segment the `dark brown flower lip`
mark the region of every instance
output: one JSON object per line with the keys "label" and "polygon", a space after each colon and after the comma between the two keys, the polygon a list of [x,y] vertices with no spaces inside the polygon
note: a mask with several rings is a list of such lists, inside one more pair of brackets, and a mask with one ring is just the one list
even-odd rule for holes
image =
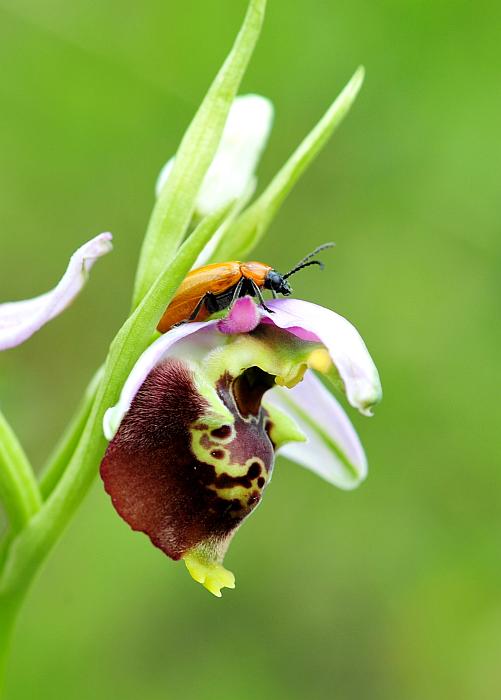
{"label": "dark brown flower lip", "polygon": [[101,466],[103,482],[116,510],[132,529],[146,533],[153,543],[174,560],[209,542],[219,558],[237,528],[259,503],[272,473],[274,457],[273,446],[267,432],[267,414],[261,406],[257,407],[257,395],[262,396],[271,380],[251,371],[251,379],[232,378],[228,373],[221,377],[216,388],[218,396],[233,416],[233,424],[215,427],[204,418],[212,412],[209,401],[198,393],[192,372],[180,360],[169,360],[153,370],[137,394],[115,437],[109,446]]}

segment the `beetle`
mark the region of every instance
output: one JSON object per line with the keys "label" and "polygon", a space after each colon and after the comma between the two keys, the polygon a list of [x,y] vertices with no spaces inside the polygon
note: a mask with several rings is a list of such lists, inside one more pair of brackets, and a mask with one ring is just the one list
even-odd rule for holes
{"label": "beetle", "polygon": [[166,309],[157,327],[158,332],[164,333],[180,323],[191,321],[203,321],[213,314],[231,306],[236,299],[247,295],[257,297],[261,306],[268,311],[273,311],[266,306],[261,289],[270,290],[275,299],[278,294],[289,296],[292,291],[287,279],[300,270],[311,265],[318,265],[323,270],[323,262],[311,259],[322,250],[332,247],[335,243],[327,243],[317,247],[285,274],[281,274],[265,263],[254,261],[246,262],[234,261],[210,264],[191,271],[181,284],[177,292]]}

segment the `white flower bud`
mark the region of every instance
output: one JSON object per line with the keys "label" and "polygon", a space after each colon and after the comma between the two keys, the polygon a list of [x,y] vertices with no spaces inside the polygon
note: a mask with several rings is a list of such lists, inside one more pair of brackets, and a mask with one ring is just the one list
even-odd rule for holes
{"label": "white flower bud", "polygon": [[[261,96],[252,94],[236,97],[231,108],[218,149],[201,186],[196,203],[196,214],[200,217],[209,215],[232,201],[241,198],[248,189],[254,177],[254,173],[269,136],[273,119],[273,107],[271,101]],[[171,158],[162,169],[156,183],[156,193],[158,197],[168,178],[175,159]]]}

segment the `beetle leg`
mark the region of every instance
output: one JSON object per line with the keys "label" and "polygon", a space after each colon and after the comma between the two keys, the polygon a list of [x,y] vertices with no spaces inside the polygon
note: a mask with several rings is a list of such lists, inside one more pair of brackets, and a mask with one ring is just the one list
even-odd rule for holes
{"label": "beetle leg", "polygon": [[243,284],[244,286],[245,279],[243,276],[239,281],[235,287],[232,298],[230,304],[230,308],[234,303],[241,295]]}
{"label": "beetle leg", "polygon": [[199,313],[202,307],[207,300],[208,294],[206,294],[208,293],[204,294],[195,307],[192,313],[188,319],[186,320],[190,322],[195,320]]}
{"label": "beetle leg", "polygon": [[263,296],[259,287],[252,279],[249,279],[250,282],[252,287],[255,294],[258,298],[261,306],[267,311],[270,313],[273,313],[273,310],[268,308],[265,303]]}
{"label": "beetle leg", "polygon": [[271,289],[271,292],[274,299],[278,299],[277,294],[274,289]]}
{"label": "beetle leg", "polygon": [[234,296],[233,294],[233,290],[225,292],[215,295],[209,292],[205,294],[205,305],[210,315],[217,312],[221,311],[229,307],[233,301]]}
{"label": "beetle leg", "polygon": [[202,299],[202,302],[205,303],[206,308],[210,315],[219,311],[225,307],[221,307],[218,296],[211,293],[207,292]]}

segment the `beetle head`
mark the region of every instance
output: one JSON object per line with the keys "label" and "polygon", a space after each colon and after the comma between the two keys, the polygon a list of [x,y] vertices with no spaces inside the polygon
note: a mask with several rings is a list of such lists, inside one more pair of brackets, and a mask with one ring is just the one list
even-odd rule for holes
{"label": "beetle head", "polygon": [[281,294],[287,296],[292,294],[292,289],[286,279],[295,274],[299,271],[309,266],[316,265],[323,269],[324,265],[320,260],[311,260],[315,255],[325,249],[333,247],[335,243],[326,243],[318,247],[304,258],[287,273],[282,274],[272,269],[267,273],[264,284],[264,288],[271,290],[275,293]]}
{"label": "beetle head", "polygon": [[289,284],[282,274],[272,269],[267,274],[265,280],[264,287],[278,294],[282,295],[287,296],[292,294],[292,290]]}

